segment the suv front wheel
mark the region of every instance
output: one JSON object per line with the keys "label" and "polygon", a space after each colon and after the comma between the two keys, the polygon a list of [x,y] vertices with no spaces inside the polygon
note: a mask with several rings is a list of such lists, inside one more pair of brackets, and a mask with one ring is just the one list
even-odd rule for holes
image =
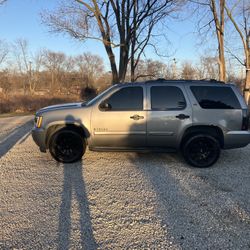
{"label": "suv front wheel", "polygon": [[220,145],[218,141],[215,137],[209,135],[203,134],[197,134],[188,139],[184,144],[182,148],[182,153],[185,160],[191,165],[195,167],[204,168],[208,167],[214,164],[218,159],[220,155]]}
{"label": "suv front wheel", "polygon": [[49,150],[53,158],[58,161],[64,163],[71,163],[79,161],[82,157],[85,152],[86,148],[86,142],[84,138],[79,135],[80,134],[72,130],[67,129],[63,129],[58,131],[52,136],[52,137],[49,144]]}

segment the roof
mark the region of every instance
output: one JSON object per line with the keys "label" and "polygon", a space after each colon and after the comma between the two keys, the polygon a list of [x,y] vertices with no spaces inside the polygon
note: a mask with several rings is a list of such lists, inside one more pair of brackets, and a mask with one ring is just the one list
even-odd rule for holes
{"label": "roof", "polygon": [[119,85],[124,85],[124,84],[128,85],[141,84],[139,85],[150,84],[159,83],[166,84],[170,84],[174,83],[179,84],[177,83],[192,84],[211,84],[220,85],[220,86],[225,84],[225,82],[214,80],[216,79],[209,79],[195,80],[191,80],[177,79],[169,80],[162,78],[160,78],[155,80],[151,80],[140,82],[126,82],[118,84]]}

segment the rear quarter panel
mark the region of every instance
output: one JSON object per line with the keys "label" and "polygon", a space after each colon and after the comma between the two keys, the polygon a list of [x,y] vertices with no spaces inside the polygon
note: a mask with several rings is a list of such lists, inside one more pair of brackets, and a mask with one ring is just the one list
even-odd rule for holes
{"label": "rear quarter panel", "polygon": [[[242,109],[205,109],[201,108],[198,102],[192,92],[190,88],[190,86],[196,86],[194,85],[187,85],[189,86],[185,86],[187,93],[188,93],[191,104],[193,111],[193,126],[198,125],[206,125],[217,126],[221,128],[224,133],[228,132],[229,131],[241,130],[242,120]],[[238,99],[241,105],[245,105],[244,104],[239,98],[237,93],[237,95]],[[206,85],[209,86],[214,86],[212,85]]]}

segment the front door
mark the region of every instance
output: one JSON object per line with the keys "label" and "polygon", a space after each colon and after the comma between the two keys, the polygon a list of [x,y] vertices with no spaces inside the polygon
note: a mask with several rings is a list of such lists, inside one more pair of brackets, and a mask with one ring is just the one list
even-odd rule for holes
{"label": "front door", "polygon": [[90,141],[90,147],[93,148],[104,147],[121,149],[125,148],[142,147],[146,145],[146,111],[144,111],[144,104],[145,88],[142,86],[126,86],[119,89],[106,99],[99,103],[93,108],[91,122],[92,137]]}
{"label": "front door", "polygon": [[190,105],[186,105],[188,100],[185,96],[184,88],[182,85],[178,86],[169,84],[165,86],[160,85],[156,85],[148,86],[148,98],[150,101],[150,105],[148,113],[147,136],[148,146],[153,147],[159,147],[176,148],[178,145],[178,141],[182,131],[184,127],[185,127],[192,123],[192,117]]}

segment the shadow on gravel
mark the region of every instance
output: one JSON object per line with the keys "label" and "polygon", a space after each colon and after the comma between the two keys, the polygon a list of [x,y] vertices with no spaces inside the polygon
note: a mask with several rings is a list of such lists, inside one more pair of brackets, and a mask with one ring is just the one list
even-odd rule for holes
{"label": "shadow on gravel", "polygon": [[[174,245],[184,249],[191,249],[196,245],[195,249],[201,249],[206,243],[206,249],[217,249],[222,244],[224,244],[224,249],[240,249],[239,244],[249,249],[249,228],[250,218],[248,213],[249,207],[247,209],[249,192],[244,190],[240,190],[240,182],[247,182],[248,178],[243,179],[239,177],[235,184],[236,190],[233,190],[229,185],[233,180],[238,172],[233,165],[229,169],[226,163],[218,168],[202,169],[197,169],[189,167],[181,162],[178,155],[166,154],[136,154],[130,157],[130,162],[149,180],[156,195],[157,200],[156,213],[161,220],[162,225],[167,227],[166,238],[170,235],[173,237],[172,241]],[[245,200],[241,200],[240,196],[240,192],[244,192]],[[235,232],[234,227],[240,232],[240,239]],[[223,184],[223,178],[227,175],[228,181]],[[228,176],[227,169],[233,171]],[[189,180],[185,180],[184,176],[188,176]],[[233,194],[237,191],[239,193]]]}
{"label": "shadow on gravel", "polygon": [[7,136],[1,143],[0,141],[0,158],[4,156],[19,140],[25,136],[25,137],[22,141],[26,139],[30,135],[30,131],[33,123],[32,120],[27,122],[21,126],[17,128],[8,135]]}
{"label": "shadow on gravel", "polygon": [[73,196],[76,197],[77,202],[79,207],[80,220],[81,248],[91,250],[97,249],[97,245],[94,238],[92,227],[90,212],[86,190],[85,183],[83,178],[82,165],[82,161],[74,164],[64,164],[64,178],[63,189],[61,197],[61,202],[59,218],[58,237],[59,244],[57,249],[70,249],[71,233],[71,211]]}
{"label": "shadow on gravel", "polygon": [[[171,241],[176,248],[181,249],[184,243],[187,238],[193,239],[192,229],[194,226],[198,232],[199,230],[199,226],[194,224],[190,216],[186,210],[186,204],[189,204],[187,197],[183,192],[180,187],[178,180],[171,175],[169,168],[182,160],[178,154],[153,153],[153,154],[138,153],[129,159],[142,174],[149,180],[156,195],[157,203],[156,211],[157,217],[161,219],[162,226],[167,228],[166,237],[172,236]],[[187,171],[187,167],[182,167],[178,164],[183,172]],[[184,227],[189,228],[188,232],[184,232]],[[147,163],[142,165],[141,162]]]}

